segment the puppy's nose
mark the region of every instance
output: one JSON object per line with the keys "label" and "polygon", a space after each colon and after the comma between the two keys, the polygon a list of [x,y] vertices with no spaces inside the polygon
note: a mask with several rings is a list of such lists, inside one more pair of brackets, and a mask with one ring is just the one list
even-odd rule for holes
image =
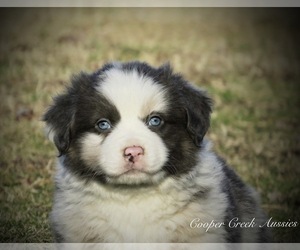
{"label": "puppy's nose", "polygon": [[138,161],[143,154],[144,156],[144,149],[142,147],[138,146],[133,146],[125,148],[124,153],[124,157],[126,161],[134,163]]}

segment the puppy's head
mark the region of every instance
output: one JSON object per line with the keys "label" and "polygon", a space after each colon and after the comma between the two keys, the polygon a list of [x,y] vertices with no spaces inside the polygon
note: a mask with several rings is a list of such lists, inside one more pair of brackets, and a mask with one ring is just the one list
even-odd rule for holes
{"label": "puppy's head", "polygon": [[57,147],[66,167],[78,175],[89,180],[97,179],[105,183],[118,184],[152,184],[158,182],[168,175],[179,176],[190,171],[197,163],[197,152],[201,146],[203,138],[209,126],[209,120],[211,109],[211,102],[204,92],[191,86],[179,75],[173,73],[169,65],[164,65],[158,68],[154,68],[144,63],[132,62],[123,64],[119,63],[108,64],[98,71],[92,74],[82,73],[72,79],[72,83],[65,93],[55,98],[54,103],[45,114],[44,118],[46,122],[50,137]]}

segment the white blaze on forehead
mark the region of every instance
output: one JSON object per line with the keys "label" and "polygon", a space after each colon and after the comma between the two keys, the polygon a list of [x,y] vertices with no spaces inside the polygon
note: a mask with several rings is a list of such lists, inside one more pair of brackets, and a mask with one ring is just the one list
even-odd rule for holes
{"label": "white blaze on forehead", "polygon": [[129,116],[133,115],[142,118],[148,115],[153,111],[157,111],[161,112],[166,111],[167,107],[167,101],[166,97],[165,92],[162,86],[154,82],[151,78],[138,74],[138,72],[134,70],[125,72],[119,69],[114,68],[106,72],[104,80],[96,89],[101,93],[114,104],[122,116]]}

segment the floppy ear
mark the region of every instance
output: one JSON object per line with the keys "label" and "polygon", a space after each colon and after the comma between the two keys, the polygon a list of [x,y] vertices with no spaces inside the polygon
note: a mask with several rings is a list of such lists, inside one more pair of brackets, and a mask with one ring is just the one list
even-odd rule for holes
{"label": "floppy ear", "polygon": [[209,127],[210,123],[210,114],[212,110],[212,100],[207,96],[206,92],[200,89],[193,86],[186,81],[184,79],[180,74],[173,74],[173,71],[169,63],[166,63],[159,67],[158,70],[160,80],[166,83],[171,83],[172,85],[176,85],[177,89],[183,100],[184,109],[185,109],[187,117],[187,130],[194,142],[196,146],[200,147],[203,139]]}
{"label": "floppy ear", "polygon": [[205,91],[201,90],[190,85],[184,82],[181,92],[185,102],[185,108],[187,116],[187,129],[196,146],[200,147],[203,139],[210,125],[210,114],[212,110],[212,101],[207,95]]}
{"label": "floppy ear", "polygon": [[46,127],[49,139],[53,141],[57,148],[59,152],[59,156],[65,154],[68,150],[70,145],[71,139],[71,128],[73,123],[75,111],[75,106],[69,93],[57,96],[54,100],[54,103],[48,110],[44,115],[43,119],[46,123]]}
{"label": "floppy ear", "polygon": [[53,104],[43,116],[43,121],[45,121],[49,139],[54,142],[59,152],[60,156],[64,154],[68,151],[72,138],[74,131],[75,113],[76,115],[77,104],[81,95],[87,95],[86,93],[87,89],[93,88],[94,84],[96,84],[99,79],[99,76],[103,70],[100,70],[96,72],[91,74],[82,72],[77,75],[73,75],[71,78],[71,84],[67,88],[65,93],[57,96],[54,100]]}

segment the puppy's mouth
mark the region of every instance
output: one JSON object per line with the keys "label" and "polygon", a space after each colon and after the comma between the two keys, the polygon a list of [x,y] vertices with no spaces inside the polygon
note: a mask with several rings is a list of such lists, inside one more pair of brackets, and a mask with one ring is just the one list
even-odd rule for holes
{"label": "puppy's mouth", "polygon": [[125,169],[122,173],[110,176],[111,177],[117,178],[123,176],[132,176],[145,175],[152,176],[158,173],[159,171],[160,173],[160,170],[153,172],[148,171],[143,169],[139,169],[134,167],[132,167],[128,169],[125,168]]}
{"label": "puppy's mouth", "polygon": [[147,175],[148,173],[144,171],[135,169],[131,169],[129,170],[128,170],[119,175],[120,176],[126,176],[130,177],[131,176],[133,177],[138,176],[142,174],[146,174]]}
{"label": "puppy's mouth", "polygon": [[112,174],[106,174],[107,177],[113,182],[125,184],[129,184],[136,183],[134,184],[153,182],[152,180],[155,179],[162,174],[162,169],[151,171],[148,169],[134,166],[130,166],[130,169],[127,165],[127,169],[126,167],[122,168],[124,169],[118,173]]}

